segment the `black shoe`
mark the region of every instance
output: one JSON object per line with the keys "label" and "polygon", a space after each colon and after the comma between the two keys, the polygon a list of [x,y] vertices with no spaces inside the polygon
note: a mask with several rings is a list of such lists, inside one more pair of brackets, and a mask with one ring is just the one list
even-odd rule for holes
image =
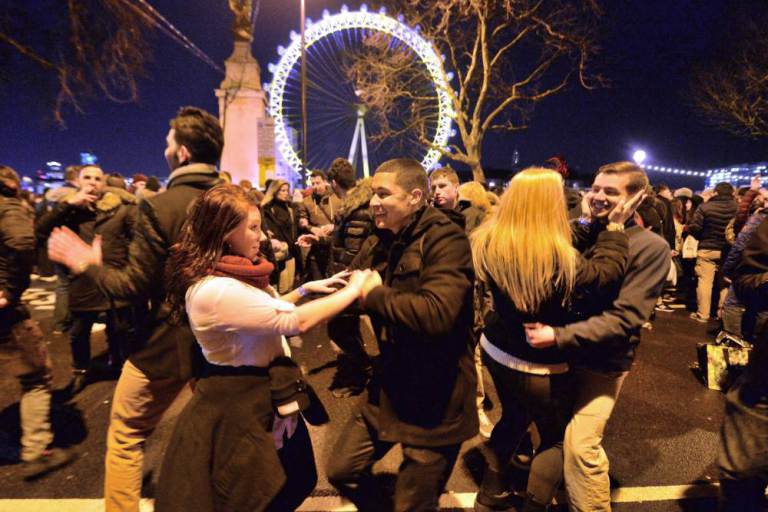
{"label": "black shoe", "polygon": [[45,451],[41,456],[33,460],[24,462],[22,464],[20,472],[23,479],[29,481],[43,476],[53,471],[63,468],[75,460],[78,455],[74,450],[70,449],[67,450],[58,448],[54,448]]}
{"label": "black shoe", "polygon": [[74,375],[72,380],[69,385],[69,390],[71,397],[81,392],[88,384],[88,378],[86,370],[74,370]]}
{"label": "black shoe", "polygon": [[337,371],[329,388],[335,398],[345,398],[361,394],[364,390],[368,382],[371,372],[371,367],[366,368],[364,364],[341,353],[338,358],[338,362]]}
{"label": "black shoe", "polygon": [[509,512],[515,512],[522,503],[522,498],[516,495],[511,489],[510,479],[508,474],[487,467],[483,476],[483,479],[474,504],[474,510],[478,512],[496,512],[500,511]]}
{"label": "black shoe", "polygon": [[521,512],[547,512],[550,506],[535,501],[531,495],[527,495],[524,503]]}

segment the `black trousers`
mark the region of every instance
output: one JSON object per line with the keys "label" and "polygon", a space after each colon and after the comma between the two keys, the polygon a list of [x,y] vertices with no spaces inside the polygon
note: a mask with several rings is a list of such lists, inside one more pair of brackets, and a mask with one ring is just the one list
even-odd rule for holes
{"label": "black trousers", "polygon": [[358,410],[343,427],[332,451],[326,470],[329,482],[337,488],[341,494],[351,500],[359,510],[368,512],[401,511],[435,511],[439,509],[438,501],[455,463],[461,444],[438,447],[421,447],[402,444],[403,458],[396,480],[394,501],[376,484],[371,473],[372,464],[383,458],[396,443],[381,441],[376,430]]}
{"label": "black trousers", "polygon": [[527,491],[538,503],[546,504],[550,503],[563,479],[563,441],[565,430],[572,415],[573,401],[571,374],[537,375],[520,372],[501,365],[483,352],[483,362],[491,375],[502,406],[502,417],[494,428],[488,445],[491,449],[489,465],[498,471],[503,471],[507,466],[530,423],[535,422],[541,437],[541,444],[531,465]]}
{"label": "black trousers", "polygon": [[[142,342],[139,327],[140,319],[136,317],[134,307],[123,307],[106,311],[106,331],[110,365],[116,368],[121,368],[123,363],[128,357],[142,346]],[[91,356],[90,337],[92,326],[97,321],[100,311],[71,311],[72,324],[69,332],[73,362],[73,369],[78,370],[87,370],[90,365]]]}

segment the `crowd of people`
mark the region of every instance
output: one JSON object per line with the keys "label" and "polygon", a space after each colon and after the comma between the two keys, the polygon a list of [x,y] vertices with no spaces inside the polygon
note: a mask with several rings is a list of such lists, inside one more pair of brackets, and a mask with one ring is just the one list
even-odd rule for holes
{"label": "crowd of people", "polygon": [[[18,174],[0,165],[0,363],[21,382],[22,474],[32,479],[72,462],[75,451],[51,448],[51,366],[43,335],[21,298],[33,271],[57,275],[55,329],[70,336],[73,376],[69,391],[75,395],[88,385],[94,371],[89,338],[95,323],[105,321],[108,350],[107,370],[117,376],[106,445],[104,497],[107,511],[139,511],[145,442],[185,385],[193,390],[166,447],[154,509],[204,511],[295,510],[317,485],[316,461],[306,424],[327,424],[329,417],[291,354],[309,329],[325,328],[339,355],[331,390],[338,399],[362,395],[349,418],[339,425],[329,460],[323,462],[329,482],[361,510],[435,510],[463,443],[478,434],[486,438],[486,466],[474,509],[544,511],[563,485],[571,511],[611,510],[607,455],[602,447],[603,433],[634,360],[643,328],[652,328],[653,317],[688,307],[695,322],[721,321],[724,330],[753,344],[752,358],[742,377],[729,389],[719,457],[723,511],[759,510],[767,482],[768,366],[765,330],[768,306],[768,230],[764,210],[768,197],[758,178],[743,191],[724,183],[701,193],[651,184],[642,168],[627,161],[601,166],[584,193],[564,185],[567,169],[561,158],[516,173],[498,195],[476,182],[461,183],[455,170],[441,167],[428,174],[417,161],[405,158],[386,161],[369,179],[356,180],[353,165],[341,158],[310,175],[311,186],[302,192],[275,178],[261,190],[246,180],[238,184],[217,167],[225,141],[218,120],[199,108],[185,107],[171,120],[164,155],[171,172],[164,187],[157,178],[135,175],[130,183],[93,165],[68,168],[64,185],[37,198],[21,190]],[[393,494],[382,489],[370,470],[397,444],[403,453]],[[483,374],[490,374],[503,414],[495,425],[487,415]],[[515,489],[510,467],[528,463],[527,489]],[[375,351],[364,340],[376,340]]]}

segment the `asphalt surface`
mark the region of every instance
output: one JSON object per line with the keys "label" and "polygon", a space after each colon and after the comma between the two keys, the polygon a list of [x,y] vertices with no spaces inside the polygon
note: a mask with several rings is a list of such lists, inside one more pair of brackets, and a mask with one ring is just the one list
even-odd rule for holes
{"label": "asphalt surface", "polygon": [[[696,343],[713,338],[707,331],[716,325],[695,323],[684,310],[671,313],[658,312],[651,331],[645,329],[635,365],[627,379],[605,436],[605,446],[609,456],[613,486],[619,488],[697,484],[716,481],[714,462],[723,406],[722,394],[703,387],[690,367],[696,361]],[[102,496],[103,462],[108,416],[116,378],[105,374],[72,399],[66,390],[71,374],[69,344],[66,336],[51,333],[52,284],[34,281],[28,296],[37,304],[32,306],[33,314],[45,331],[54,363],[54,402],[52,418],[56,435],[54,445],[77,447],[80,458],[67,468],[31,483],[19,479],[19,387],[16,380],[0,374],[0,498],[98,498]],[[303,337],[303,347],[294,350],[294,356],[304,367],[329,412],[331,424],[311,430],[320,476],[315,496],[335,495],[325,478],[323,468],[339,426],[350,415],[356,399],[335,399],[327,389],[335,370],[335,354],[321,326]],[[143,496],[153,497],[164,447],[173,427],[173,422],[190,394],[184,392],[147,442]],[[465,444],[446,490],[457,493],[475,492],[483,470],[481,439],[477,437]],[[614,505],[614,511],[715,511],[713,498],[655,501],[647,501],[641,489],[639,499]],[[395,449],[374,468],[386,481],[397,468],[400,454]],[[92,345],[97,365],[104,365],[104,332],[92,335]],[[497,405],[487,412],[494,422],[501,413]],[[492,401],[497,404],[490,379],[486,374],[486,383]]]}

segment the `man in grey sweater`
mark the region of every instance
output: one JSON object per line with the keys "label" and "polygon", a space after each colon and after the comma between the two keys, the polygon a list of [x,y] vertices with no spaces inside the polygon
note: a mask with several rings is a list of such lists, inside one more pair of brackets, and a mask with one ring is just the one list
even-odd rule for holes
{"label": "man in grey sweater", "polygon": [[[577,390],[573,416],[566,430],[564,442],[564,473],[570,510],[594,512],[610,511],[609,463],[602,445],[602,437],[624,381],[632,365],[642,326],[650,317],[670,267],[670,250],[664,239],[630,221],[625,229],[629,239],[628,270],[617,290],[603,290],[592,300],[583,302],[591,304],[589,311],[584,311],[585,320],[555,328],[532,323],[526,330],[531,346],[542,348],[555,345],[570,353],[571,366]],[[605,226],[608,214],[618,204],[647,186],[648,180],[643,170],[631,162],[617,162],[600,168],[587,198],[591,216],[577,221],[576,236],[578,248],[588,256],[596,236]]]}

